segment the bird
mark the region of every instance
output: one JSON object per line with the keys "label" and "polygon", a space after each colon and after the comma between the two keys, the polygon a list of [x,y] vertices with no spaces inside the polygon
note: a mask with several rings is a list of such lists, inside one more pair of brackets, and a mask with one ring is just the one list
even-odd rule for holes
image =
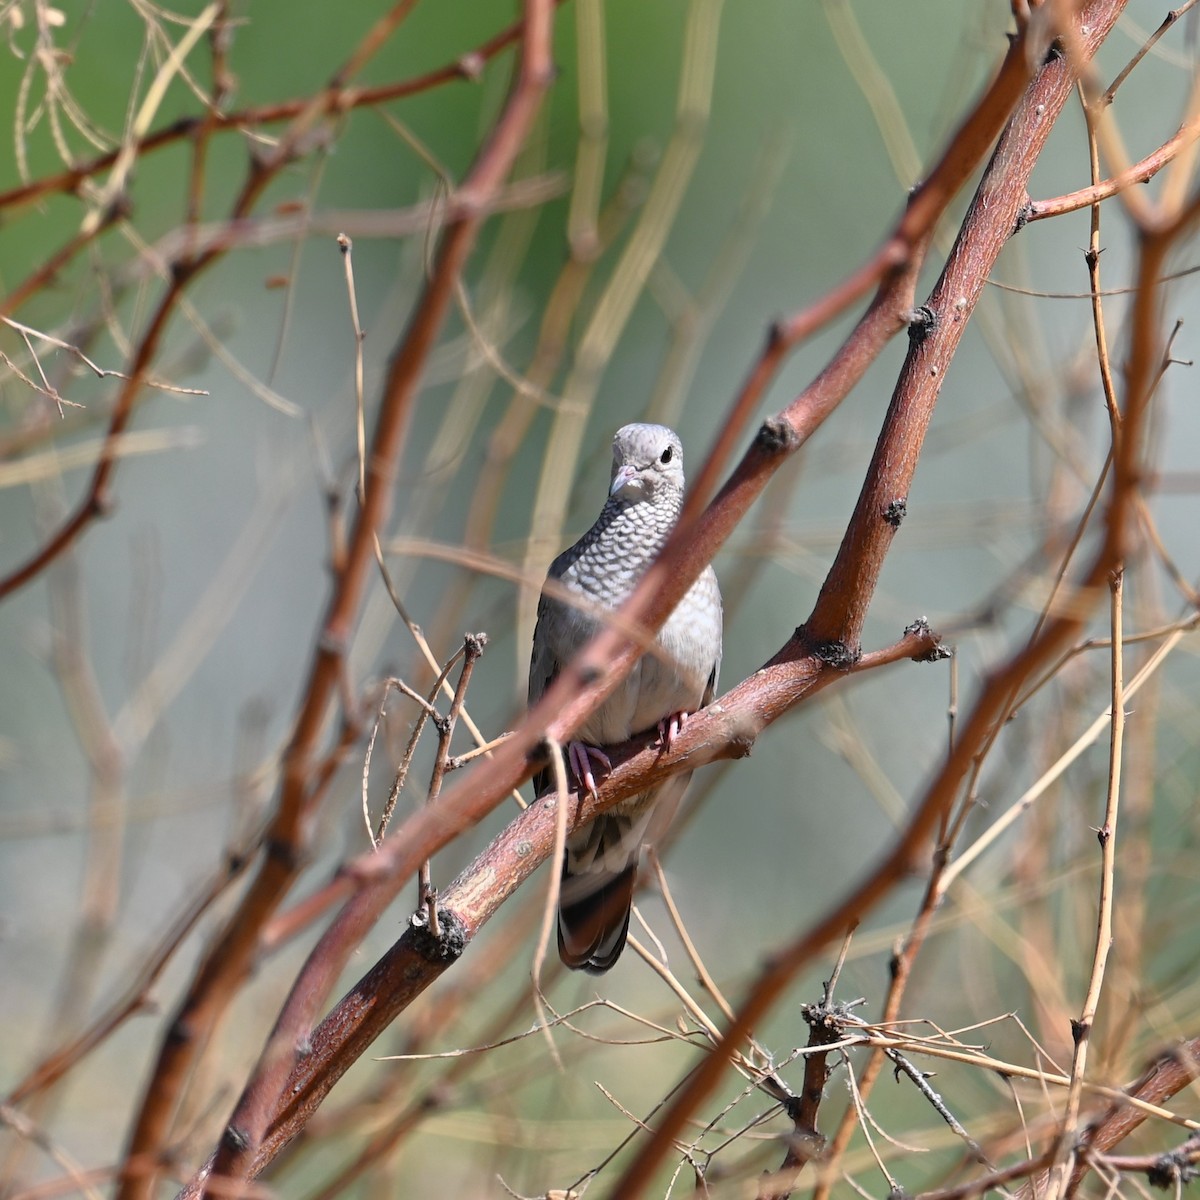
{"label": "bird", "polygon": [[[528,687],[530,709],[540,699],[563,666],[601,629],[605,614],[622,606],[659,553],[681,512],[684,493],[683,453],[679,435],[661,424],[636,423],[623,426],[615,434],[608,496],[596,521],[580,539],[552,561],[538,604]],[[607,770],[612,766],[603,748],[657,728],[661,745],[668,751],[690,715],[708,704],[716,693],[722,652],[722,606],[717,577],[708,565],[667,619],[650,649],[637,660],[626,678],[582,724],[567,748],[567,764],[579,785],[596,794],[595,766]],[[571,968],[601,975],[614,965],[625,946],[641,846],[669,821],[691,777],[686,771],[621,802],[568,836],[561,871],[557,943],[561,960]],[[545,767],[533,777],[538,797],[554,792],[554,772]],[[579,596],[577,605],[563,594]]]}

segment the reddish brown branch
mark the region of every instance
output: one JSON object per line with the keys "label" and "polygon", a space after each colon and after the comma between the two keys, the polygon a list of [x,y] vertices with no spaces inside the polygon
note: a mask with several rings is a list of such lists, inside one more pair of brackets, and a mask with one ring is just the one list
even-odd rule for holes
{"label": "reddish brown branch", "polygon": [[[230,1120],[229,1128],[237,1130],[237,1138],[226,1137],[218,1151],[212,1172],[214,1178],[245,1179],[256,1158],[269,1124],[276,1111],[285,1082],[292,1069],[294,1041],[291,1037],[291,1009],[285,1006]],[[439,742],[433,777],[429,790],[428,803],[436,803],[445,773],[450,739],[461,711],[472,673],[487,640],[484,634],[471,634],[466,637],[464,659],[451,707],[446,718],[438,721]],[[439,940],[438,930],[431,929],[430,934],[435,942]]]}
{"label": "reddish brown branch", "polygon": [[[648,632],[656,629],[765,488],[777,467],[809,437],[854,385],[887,342],[903,325],[911,304],[913,282],[929,235],[957,186],[971,174],[992,138],[999,132],[1024,79],[1022,48],[1013,48],[991,87],[961,128],[962,148],[956,140],[915,196],[880,252],[831,295],[776,327],[737,398],[719,440],[697,477],[678,529],[621,614],[624,627],[635,622]],[[473,773],[448,792],[436,814],[416,814],[369,864],[372,895],[355,898],[355,913],[340,932],[357,942],[415,866],[407,851],[419,845],[422,858],[437,851],[459,832],[480,820],[530,772],[526,759],[539,745],[543,728],[561,742],[616,685],[638,652],[633,641],[614,628],[601,633],[558,678],[526,721],[497,752],[481,785]],[[877,297],[829,365],[780,418],[767,421],[733,474],[701,518],[694,515],[745,421],[789,348],[823,322],[830,320],[882,278]],[[346,898],[355,886],[349,878],[338,885],[336,896]],[[803,651],[793,647],[793,658],[803,657]]]}
{"label": "reddish brown branch", "polygon": [[[1200,1038],[1193,1038],[1165,1052],[1149,1066],[1140,1078],[1125,1089],[1131,1097],[1158,1107],[1200,1078]],[[1145,1122],[1147,1114],[1144,1110],[1116,1101],[1092,1120],[1082,1137],[1076,1162],[1064,1194],[1068,1196],[1075,1194],[1084,1178],[1093,1167],[1093,1156],[1106,1154],[1120,1144]],[[1029,1182],[1018,1195],[1022,1200],[1041,1195],[1044,1191],[1046,1178],[1044,1174],[1035,1179],[1031,1169]],[[1046,1164],[1039,1161],[1036,1170]]]}
{"label": "reddish brown branch", "polygon": [[[0,581],[0,600],[31,581],[75,542],[87,526],[111,507],[108,487],[118,461],[119,437],[128,425],[151,363],[155,360],[162,337],[185,288],[229,249],[227,243],[218,237],[202,249],[173,263],[164,293],[135,352],[111,416],[105,440],[87,492],[73,514],[27,561]],[[232,209],[227,228],[236,229],[238,221],[248,215],[267,186],[292,160],[304,132],[319,115],[335,109],[340,91],[333,85],[308,102],[269,154],[252,163]],[[406,10],[404,2],[370,31],[352,61],[357,65],[382,44],[383,35]],[[115,201],[103,217],[92,223],[95,231],[77,236],[51,260],[55,272],[121,209]],[[50,265],[34,273],[36,279],[50,279]],[[472,211],[479,197],[465,197],[465,207]],[[345,68],[338,77],[345,79]]]}
{"label": "reddish brown branch", "polygon": [[[555,800],[523,811],[439,897],[439,916],[445,928],[440,938],[431,937],[422,913],[417,912],[404,935],[334,1008],[306,1042],[303,1054],[298,1054],[285,1085],[275,1093],[285,1098],[246,1175],[253,1179],[304,1126],[342,1075],[410,1003],[454,964],[479,931],[552,852],[556,834]],[[820,671],[820,662],[792,661],[766,666],[691,719],[668,756],[649,734],[612,753],[613,769],[602,784],[599,796],[571,796],[569,819],[572,828],[590,820],[614,804],[679,771],[705,763],[747,754],[758,732],[795,706],[797,699],[843,677],[839,672]],[[926,661],[937,656],[937,638],[929,630],[916,627],[891,647],[863,658],[860,670],[914,658]],[[196,1178],[182,1196],[197,1196],[204,1176]],[[284,1028],[290,1016],[286,1008],[278,1023]]]}
{"label": "reddish brown branch", "polygon": [[[32,296],[39,293],[53,282],[64,268],[78,253],[111,227],[122,215],[119,206],[113,205],[100,218],[72,235],[58,250],[51,254],[29,275],[0,300],[0,316],[11,316]],[[0,585],[0,599],[13,587],[5,579]]]}
{"label": "reddish brown branch", "polygon": [[[1013,117],[981,183],[955,247],[929,303],[933,322],[911,349],[853,519],[804,634],[831,643],[842,652],[852,652],[883,556],[894,534],[890,505],[904,499],[943,372],[996,256],[1016,227],[1028,175],[1050,129],[1070,94],[1080,65],[1056,55],[1042,68]],[[970,770],[976,748],[989,734],[1011,689],[1057,655],[1079,628],[1079,616],[1050,621],[1039,638],[993,675],[983,690],[958,745],[926,793],[904,833],[884,859],[833,909],[779,952],[753,984],[717,1051],[699,1065],[612,1191],[623,1198],[639,1195],[695,1110],[718,1084],[730,1053],[770,1009],[794,976],[829,940],[866,913],[904,877],[952,803],[960,782]],[[1084,52],[1091,55],[1109,32],[1123,6],[1122,0],[1098,0],[1080,14],[1077,35]],[[1081,597],[1102,584],[1119,554],[1124,512],[1114,507],[1107,540],[1081,587]],[[1011,49],[1023,58],[1026,49],[1017,38]],[[1131,459],[1123,479],[1135,478]]]}
{"label": "reddish brown branch", "polygon": [[228,862],[181,912],[170,929],[134,976],[126,992],[79,1035],[43,1059],[10,1091],[5,1103],[15,1106],[57,1083],[84,1058],[103,1043],[131,1017],[152,1005],[151,991],[181,944],[216,901],[244,871],[246,860],[240,855],[231,855]]}
{"label": "reddish brown branch", "polygon": [[[256,199],[274,176],[287,165],[299,138],[300,126],[307,128],[319,113],[339,112],[409,96],[457,78],[475,79],[486,62],[520,37],[524,21],[519,21],[452,63],[408,81],[370,88],[349,86],[347,68],[316,99],[309,97],[226,115],[211,109],[201,117],[188,117],[138,142],[137,155],[187,137],[198,138],[194,170],[200,173],[205,141],[215,131],[292,119],[297,125],[284,136],[269,158],[254,165],[229,219],[230,228],[249,213]],[[88,526],[112,506],[106,491],[117,460],[117,438],[126,427],[150,362],[154,361],[165,324],[174,311],[180,292],[229,247],[219,239],[199,252],[194,262],[174,263],[166,294],[141,340],[127,373],[128,381],[116,400],[107,436],[87,492],[73,513],[27,560],[0,579],[0,601],[32,581],[79,539]],[[122,205],[114,202],[99,219],[89,223],[0,302],[0,314],[15,312],[25,300],[45,286],[84,248],[122,216]],[[0,194],[0,209],[31,202],[50,194],[75,191],[83,181],[114,165],[123,147],[96,158],[92,162]],[[373,51],[391,23],[385,17],[367,37]],[[467,209],[479,204],[479,195],[463,197]],[[401,3],[393,13],[393,22],[403,16],[408,6]]]}
{"label": "reddish brown branch", "polygon": [[[902,322],[911,304],[913,280],[933,224],[1001,127],[1024,81],[1024,46],[1018,43],[960,134],[900,220],[886,247],[838,298],[845,303],[873,280],[884,278],[872,306],[825,371],[789,409],[786,418],[767,422],[735,473],[700,521],[685,519],[620,616],[654,631],[725,539],[786,456],[833,410]],[[523,725],[499,748],[482,780],[477,770],[448,792],[439,806],[416,813],[357,871],[327,888],[327,902],[353,895],[312,953],[293,990],[286,1025],[297,1046],[352,952],[421,862],[491,811],[530,770],[528,758],[540,742],[543,728],[561,742],[616,684],[637,654],[636,642],[614,627],[601,633],[559,677]],[[809,637],[798,634],[758,678],[757,703],[764,707],[747,730],[729,734],[729,744],[750,739],[775,707],[783,712],[819,684],[826,666]],[[780,360],[779,337],[799,336],[818,317],[803,314],[770,342],[737,401],[736,412],[743,421]],[[732,436],[727,434],[702,471],[697,491],[702,494]],[[616,779],[603,793],[610,804],[624,795]],[[809,314],[833,315],[830,306],[816,305]],[[837,671],[853,663],[843,656],[834,665]]]}
{"label": "reddish brown branch", "polygon": [[[131,1146],[131,1154],[153,1155],[161,1148],[183,1076],[197,1050],[196,1032],[210,1028],[247,972],[263,925],[292,883],[302,858],[307,825],[317,798],[312,785],[314,761],[327,708],[335,693],[368,574],[373,568],[376,537],[385,523],[401,447],[425,363],[452,300],[455,287],[493,192],[503,183],[523,143],[551,77],[550,35],[553,11],[551,0],[527,0],[519,72],[504,112],[460,190],[465,214],[447,227],[432,273],[410,324],[391,363],[367,463],[365,496],[347,545],[291,742],[284,755],[279,805],[267,837],[268,855],[228,926],[208,952],[171,1029],[189,1031],[188,1039],[167,1035]],[[280,1044],[289,1056],[331,988],[340,968],[313,956],[309,965],[331,965],[331,970],[310,969],[301,975],[282,1014],[256,1105],[271,1111],[288,1063]],[[251,1160],[257,1145],[253,1128],[226,1139],[228,1168],[235,1178]],[[122,1200],[145,1195],[148,1178],[127,1182]],[[225,1192],[213,1177],[214,1194]]]}
{"label": "reddish brown branch", "polygon": [[829,1005],[827,988],[827,999],[825,1005],[804,1005],[804,1017],[810,1028],[807,1047],[811,1052],[805,1056],[803,1086],[795,1103],[785,1108],[794,1125],[787,1141],[787,1151],[779,1169],[760,1183],[758,1200],[788,1200],[804,1167],[821,1153],[824,1144],[816,1121],[824,1096],[824,1090],[833,1069],[828,1064],[830,1051],[822,1048],[840,1040],[843,1035],[843,1024]]}
{"label": "reddish brown branch", "polygon": [[[163,1150],[179,1094],[203,1044],[251,967],[261,927],[291,885],[303,860],[309,818],[331,775],[317,760],[320,732],[343,669],[343,658],[372,563],[375,538],[384,525],[404,434],[424,365],[451,302],[454,288],[492,193],[503,182],[526,134],[549,77],[548,33],[552,4],[531,2],[525,25],[522,76],[501,119],[464,184],[464,211],[447,227],[435,269],[389,371],[368,463],[365,496],[335,585],[291,742],[284,756],[280,802],[266,837],[267,855],[231,920],[207,951],[161,1045],[127,1150],[127,1162],[156,1163]],[[118,401],[106,444],[107,448],[126,423],[134,397],[181,287],[222,252],[216,245],[176,272],[141,344],[131,376]],[[233,209],[235,216],[247,213],[269,180],[289,162],[296,130],[282,136],[270,161],[254,165]],[[142,1200],[154,1190],[154,1170],[126,1172],[120,1194],[123,1200]],[[100,459],[87,504],[96,504],[116,460],[110,450]],[[319,106],[334,102],[337,93],[327,92]],[[312,119],[308,109],[297,120]]]}
{"label": "reddish brown branch", "polygon": [[[862,279],[885,279],[871,308],[828,368],[788,411],[788,420],[768,421],[737,471],[700,522],[688,527],[688,517],[623,614],[653,630],[671,608],[760,492],[779,463],[829,414],[901,323],[911,301],[913,274],[934,221],[1001,127],[1024,83],[1024,46],[1017,44],[954,146],[901,219],[889,253],[879,255]],[[288,1025],[298,1045],[310,1019],[351,952],[420,862],[492,809],[513,784],[528,774],[527,754],[538,744],[542,727],[561,738],[613,687],[636,653],[627,635],[610,629],[600,636],[562,675],[526,723],[500,748],[481,785],[477,771],[447,793],[442,804],[414,815],[362,869],[367,882],[337,918],[309,960],[293,992]],[[826,675],[808,637],[799,636],[756,678],[756,723],[765,720],[773,704],[781,711],[794,704]],[[773,341],[750,376],[736,410],[746,415],[782,355]],[[925,833],[919,824],[898,852],[898,864],[879,890],[904,867]],[[719,446],[700,478],[700,494],[722,455]],[[609,804],[622,796],[619,777],[604,789]],[[355,884],[347,878],[332,893],[346,895]],[[727,741],[737,745],[736,729]],[[905,252],[896,255],[896,238]],[[792,330],[807,328],[799,320]]]}
{"label": "reddish brown branch", "polygon": [[[678,527],[621,615],[655,631],[765,487],[779,464],[817,429],[857,383],[888,341],[908,322],[917,273],[936,222],[997,137],[1027,82],[1027,43],[1016,38],[995,79],[959,129],[925,182],[915,189],[895,229],[869,263],[832,294],[832,302],[821,302],[775,329],[739,396],[686,502]],[[868,289],[875,280],[880,284],[873,302],[828,365],[777,420],[768,421],[701,521],[696,514],[783,352]],[[557,714],[547,732],[562,741],[617,684],[637,657],[637,648],[612,628],[600,634],[558,678],[533,717]]]}
{"label": "reddish brown branch", "polygon": [[[716,445],[694,479],[680,523],[685,529],[701,510],[771,379],[790,350],[841,314],[874,287],[878,289],[872,305],[830,363],[783,414],[798,445],[808,438],[858,381],[886,343],[907,323],[917,274],[938,221],[995,142],[1028,81],[1028,45],[1023,36],[1015,39],[994,80],[961,124],[927,177],[914,188],[896,225],[873,256],[853,274],[812,305],[772,327],[765,346],[722,425]],[[738,474],[725,488],[735,485]]]}
{"label": "reddish brown branch", "polygon": [[[460,56],[452,62],[410,79],[369,87],[346,85],[336,86],[330,110],[342,113],[406,98],[451,82],[478,79],[486,63],[520,39],[524,21],[518,20],[476,48]],[[192,136],[199,130],[246,130],[296,119],[310,107],[313,98],[306,96],[291,100],[224,113],[214,110],[201,116],[188,116],[142,138],[136,145],[137,157]],[[0,210],[22,206],[54,194],[74,193],[81,183],[113,166],[120,152],[119,148],[98,156],[86,163],[0,193]],[[564,0],[551,0],[556,6]]]}
{"label": "reddish brown branch", "polygon": [[1034,221],[1055,217],[1091,206],[1117,195],[1133,185],[1147,182],[1200,137],[1200,110],[1190,116],[1173,136],[1146,157],[1107,180],[1051,199],[1032,201],[1029,206],[1027,220]]}

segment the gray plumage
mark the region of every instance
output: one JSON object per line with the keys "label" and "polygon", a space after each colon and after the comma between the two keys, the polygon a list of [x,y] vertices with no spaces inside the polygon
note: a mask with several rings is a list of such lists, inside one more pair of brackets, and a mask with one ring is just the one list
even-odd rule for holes
{"label": "gray plumage", "polygon": [[[534,634],[528,694],[531,707],[540,698],[558,672],[597,632],[604,618],[594,610],[616,610],[627,599],[663,545],[681,511],[684,487],[681,441],[673,431],[661,425],[631,424],[616,431],[609,496],[593,527],[551,564],[547,579],[581,596],[580,606],[542,591]],[[592,786],[591,761],[607,765],[607,756],[593,748],[616,744],[657,727],[667,746],[688,715],[709,703],[716,689],[722,649],[722,609],[716,575],[708,566],[671,614],[656,637],[657,654],[648,652],[637,661],[628,676],[578,730],[567,760],[580,785]],[[599,973],[611,968],[625,944],[640,846],[648,837],[655,810],[665,825],[691,777],[689,771],[623,802],[569,836],[563,865],[558,930],[560,956],[569,967]],[[553,774],[547,769],[534,778],[538,795],[554,790]]]}

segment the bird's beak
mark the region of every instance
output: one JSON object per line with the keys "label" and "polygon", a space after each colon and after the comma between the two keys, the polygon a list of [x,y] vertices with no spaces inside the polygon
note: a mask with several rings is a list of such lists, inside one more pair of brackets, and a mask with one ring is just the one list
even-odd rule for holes
{"label": "bird's beak", "polygon": [[617,469],[610,486],[610,497],[615,497],[632,484],[639,482],[635,468],[627,463]]}

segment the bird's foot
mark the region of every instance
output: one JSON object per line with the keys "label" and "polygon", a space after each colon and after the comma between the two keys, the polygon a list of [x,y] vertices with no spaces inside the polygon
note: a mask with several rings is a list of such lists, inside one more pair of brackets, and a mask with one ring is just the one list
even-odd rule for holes
{"label": "bird's foot", "polygon": [[597,784],[592,768],[592,760],[607,773],[612,769],[611,761],[606,753],[598,747],[579,741],[571,741],[568,745],[568,760],[571,771],[579,785],[583,786],[594,798],[597,794]]}
{"label": "bird's foot", "polygon": [[672,714],[658,721],[658,742],[667,754],[673,751],[675,741],[685,728],[688,721],[693,714],[687,711],[680,711]]}

